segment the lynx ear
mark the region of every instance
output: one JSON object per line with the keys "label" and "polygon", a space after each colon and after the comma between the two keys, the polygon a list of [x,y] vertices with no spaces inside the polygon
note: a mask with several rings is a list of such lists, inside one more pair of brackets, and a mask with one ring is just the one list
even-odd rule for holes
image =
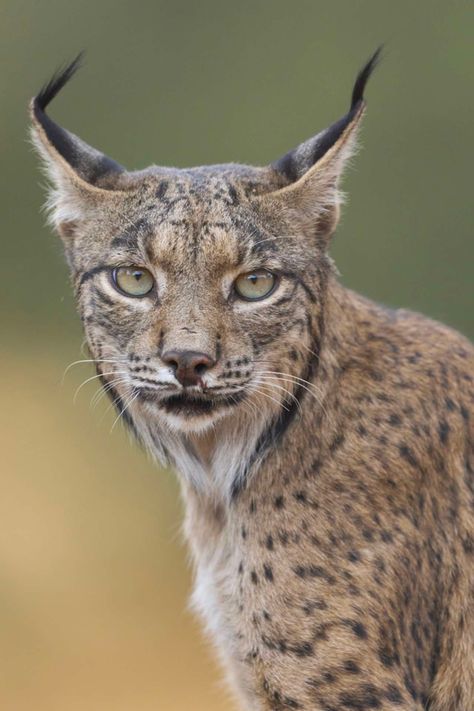
{"label": "lynx ear", "polygon": [[291,212],[293,217],[302,220],[304,227],[322,236],[329,236],[334,230],[337,224],[341,199],[339,184],[345,164],[355,151],[358,129],[365,110],[364,91],[367,81],[379,60],[382,47],[379,47],[357,76],[353,89],[350,109],[346,115],[326,129],[288,153],[272,165],[273,169],[283,176],[287,184],[277,191],[268,194],[261,199],[270,201],[273,209],[281,209],[286,213]]}
{"label": "lynx ear", "polygon": [[72,77],[80,66],[82,58],[82,52],[65,68],[56,72],[51,79],[31,101],[32,135],[34,143],[44,162],[47,174],[53,185],[48,202],[54,227],[64,236],[72,230],[72,225],[76,224],[98,198],[107,196],[110,192],[124,189],[126,173],[123,167],[54,122],[45,112],[47,106]]}

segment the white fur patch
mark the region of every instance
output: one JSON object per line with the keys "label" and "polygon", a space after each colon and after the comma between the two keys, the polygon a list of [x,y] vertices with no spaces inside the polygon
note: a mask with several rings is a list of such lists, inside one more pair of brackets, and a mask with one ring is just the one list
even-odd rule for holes
{"label": "white fur patch", "polygon": [[153,404],[138,408],[131,408],[135,424],[144,444],[153,456],[163,465],[172,464],[181,476],[198,492],[216,501],[230,500],[234,483],[245,477],[249,462],[254,454],[258,440],[271,418],[269,410],[261,407],[259,411],[244,409],[244,405],[249,404],[245,401],[231,410],[228,414],[224,411],[216,417],[209,416],[201,418],[202,430],[212,428],[216,430],[216,444],[208,466],[199,460],[189,439],[189,432],[199,431],[195,424],[186,424],[186,418],[164,413],[156,408]]}

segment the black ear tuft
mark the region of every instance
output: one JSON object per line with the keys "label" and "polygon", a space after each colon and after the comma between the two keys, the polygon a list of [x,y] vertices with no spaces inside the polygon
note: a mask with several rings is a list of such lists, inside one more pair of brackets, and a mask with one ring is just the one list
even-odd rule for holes
{"label": "black ear tuft", "polygon": [[72,62],[65,67],[57,70],[53,75],[47,84],[42,87],[39,93],[34,100],[35,107],[37,107],[43,111],[68,82],[82,65],[84,55],[84,51],[81,51]]}
{"label": "black ear tuft", "polygon": [[383,45],[380,45],[357,76],[352,93],[351,106],[351,111],[362,101],[364,100],[364,92],[366,84],[372,73],[380,61]]}
{"label": "black ear tuft", "polygon": [[[97,150],[89,146],[76,136],[54,122],[44,110],[73,76],[80,67],[85,53],[81,51],[71,63],[55,72],[47,84],[43,86],[39,93],[31,102],[31,107],[34,123],[39,125],[43,130],[48,143],[62,156],[77,175],[88,183],[108,189],[115,189],[117,175],[124,172],[124,168]],[[39,134],[38,141],[44,143],[43,137]]]}
{"label": "black ear tuft", "polygon": [[364,103],[364,89],[369,78],[379,61],[383,45],[380,46],[372,56],[357,76],[353,89],[350,109],[344,116],[326,129],[288,153],[271,165],[291,183],[298,179],[323,157],[328,150],[335,144],[347,128],[355,119]]}

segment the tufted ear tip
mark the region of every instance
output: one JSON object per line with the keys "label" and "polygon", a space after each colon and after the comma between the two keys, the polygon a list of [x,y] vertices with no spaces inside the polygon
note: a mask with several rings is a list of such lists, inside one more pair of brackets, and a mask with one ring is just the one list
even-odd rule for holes
{"label": "tufted ear tip", "polygon": [[44,111],[51,102],[70,80],[82,65],[85,54],[83,49],[70,63],[56,71],[47,83],[43,85],[39,92],[33,99],[31,103],[32,108],[35,112]]}
{"label": "tufted ear tip", "polygon": [[353,111],[359,104],[365,100],[364,95],[365,88],[368,81],[373,72],[381,60],[384,45],[382,43],[377,49],[357,75],[352,92],[350,111]]}
{"label": "tufted ear tip", "polygon": [[344,116],[317,135],[302,143],[270,166],[284,179],[285,185],[261,198],[283,214],[291,214],[307,232],[316,233],[327,241],[336,228],[343,198],[339,186],[344,168],[356,150],[358,130],[366,107],[364,91],[368,81],[380,59],[382,47],[379,47],[370,58],[356,76],[352,91],[350,108]]}
{"label": "tufted ear tip", "polygon": [[290,183],[299,179],[313,166],[350,131],[350,127],[357,125],[362,115],[365,105],[364,90],[370,77],[380,60],[383,46],[381,45],[374,53],[357,75],[353,88],[351,98],[351,104],[349,110],[343,117],[315,136],[296,147],[272,164],[273,168],[287,179]]}
{"label": "tufted ear tip", "polygon": [[81,65],[84,55],[82,51],[71,63],[55,72],[51,78],[30,102],[31,126],[31,135],[34,146],[39,154],[46,174],[51,184],[48,193],[47,208],[49,215],[49,221],[65,241],[69,241],[87,214],[96,207],[98,200],[113,200],[117,194],[130,189],[129,175],[123,167],[55,122],[46,112],[48,106],[75,74]]}
{"label": "tufted ear tip", "polygon": [[83,61],[84,51],[81,51],[69,64],[55,71],[55,72],[48,82],[43,85],[37,95],[32,98],[29,105],[30,115],[34,125],[41,127],[46,134],[47,138],[53,146],[60,141],[60,134],[63,130],[58,126],[46,115],[45,111],[48,106],[74,75],[81,66]]}
{"label": "tufted ear tip", "polygon": [[33,133],[34,141],[43,157],[47,161],[53,181],[57,181],[58,175],[65,174],[72,180],[78,180],[89,186],[113,190],[119,176],[124,174],[125,169],[117,163],[89,145],[73,134],[60,126],[46,113],[46,109],[51,102],[71,79],[80,67],[85,53],[81,51],[74,60],[64,67],[56,71],[51,78],[30,102],[30,110],[33,126]]}

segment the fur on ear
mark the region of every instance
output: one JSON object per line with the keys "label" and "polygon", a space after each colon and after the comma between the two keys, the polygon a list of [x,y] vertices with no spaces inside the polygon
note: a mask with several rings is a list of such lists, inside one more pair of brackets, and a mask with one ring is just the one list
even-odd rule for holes
{"label": "fur on ear", "polygon": [[46,173],[53,186],[50,192],[47,205],[53,225],[63,237],[69,236],[75,223],[79,221],[87,209],[87,204],[96,197],[104,197],[112,191],[124,190],[126,172],[123,167],[54,122],[46,113],[46,108],[73,76],[81,65],[83,57],[82,51],[71,63],[56,72],[49,81],[31,101],[30,108],[32,123],[31,135],[35,146],[43,160]]}
{"label": "fur on ear", "polygon": [[273,169],[285,178],[287,185],[277,191],[268,194],[262,198],[272,201],[273,207],[277,209],[278,203],[283,210],[297,211],[301,218],[309,222],[308,226],[320,234],[332,234],[337,224],[342,197],[338,187],[345,164],[355,152],[358,129],[365,109],[364,89],[369,78],[379,61],[383,47],[379,47],[358,74],[354,84],[349,111],[343,117],[315,136],[297,147],[272,164]]}

